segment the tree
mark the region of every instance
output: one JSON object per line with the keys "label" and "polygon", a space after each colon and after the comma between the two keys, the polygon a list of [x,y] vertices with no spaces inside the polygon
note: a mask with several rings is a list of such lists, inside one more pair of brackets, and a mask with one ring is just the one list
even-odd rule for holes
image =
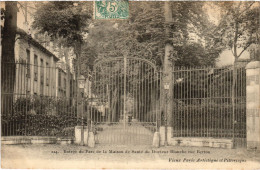
{"label": "tree", "polygon": [[[94,21],[92,27],[90,28],[86,46],[84,52],[88,53],[88,58],[86,64],[93,63],[88,61],[99,58],[116,57],[126,56],[131,57],[144,58],[155,61],[159,69],[163,69],[165,65],[168,65],[174,58],[176,66],[210,65],[214,65],[220,51],[219,49],[215,49],[213,45],[213,41],[207,40],[204,47],[202,43],[193,43],[189,42],[189,33],[193,32],[201,37],[206,38],[212,33],[211,31],[213,26],[207,19],[202,9],[204,3],[198,2],[167,2],[167,17],[165,17],[165,11],[166,7],[164,2],[129,2],[130,7],[130,16],[129,20],[111,21]],[[166,71],[172,73],[171,66],[165,69]],[[170,73],[168,82],[172,82]],[[166,113],[171,113],[171,107]],[[163,97],[163,90],[161,89],[162,99]],[[165,50],[165,46],[167,43],[167,50]],[[109,94],[113,94],[112,90]],[[163,88],[162,83],[160,88]],[[169,119],[169,125],[171,122]],[[103,83],[106,84],[105,80]]]}
{"label": "tree", "polygon": [[3,34],[1,35],[3,39],[2,40],[1,44],[2,42],[1,67],[1,93],[2,113],[3,115],[7,115],[8,113],[12,113],[12,109],[13,97],[15,78],[15,72],[16,68],[15,61],[15,52],[14,54],[15,43],[17,24],[17,12],[18,10],[16,1],[12,2],[5,2],[4,21]]}
{"label": "tree", "polygon": [[[165,16],[165,2],[133,2],[129,2],[130,7],[130,18],[127,20],[119,20],[109,21],[99,20],[89,21],[92,23],[83,26],[88,32],[87,41],[82,44],[82,50],[81,65],[87,65],[92,69],[94,60],[99,58],[103,59],[109,57],[120,57],[125,56],[143,58],[155,61],[159,69],[162,69],[168,60],[176,60],[175,64],[180,65],[184,64],[189,65],[193,63],[204,65],[209,64],[213,65],[219,51],[215,50],[211,40],[205,47],[202,43],[190,43],[189,38],[189,33],[193,32],[200,37],[205,38],[209,34],[212,27],[203,12],[203,3],[199,2],[167,2],[168,14],[174,19],[167,20]],[[48,32],[54,37],[59,36],[64,38],[69,37],[68,42],[75,36],[72,37],[74,22],[70,24],[71,12],[73,16],[76,9],[82,9],[81,3],[77,8],[72,4],[63,5],[59,4],[57,5],[53,1],[41,6],[39,10],[35,18],[36,29],[40,24],[41,29]],[[55,16],[58,16],[58,22],[50,20]],[[165,50],[165,44],[171,46],[170,50]],[[52,14],[46,13],[47,10],[56,12]],[[112,87],[109,94],[114,94]],[[66,27],[60,27],[66,23]],[[199,51],[204,51],[201,55]],[[103,81],[104,86],[107,82]],[[82,38],[82,34],[78,35]]]}
{"label": "tree", "polygon": [[[76,78],[78,78],[81,70],[80,65],[81,67],[81,60],[83,39],[88,30],[88,27],[91,21],[92,15],[92,2],[78,2],[69,1],[65,2],[52,2],[42,3],[38,5],[37,10],[34,17],[33,28],[38,29],[40,33],[46,33],[53,39],[58,39],[63,41],[59,41],[60,45],[64,46],[65,48],[69,47],[73,48],[76,55],[75,64],[76,62],[75,68]],[[76,88],[76,99],[78,100],[81,92]],[[67,71],[68,71],[68,61],[67,54],[65,54],[66,63]],[[67,83],[70,84],[69,80],[70,76],[70,71],[67,74]],[[80,104],[76,105],[80,107],[84,107]],[[77,88],[77,80],[76,82],[76,86]]]}
{"label": "tree", "polygon": [[92,16],[92,2],[74,2],[52,2],[42,3],[38,4],[36,12],[34,17],[33,28],[38,29],[40,33],[47,33],[53,40],[58,38],[63,40],[59,42],[65,47],[73,47],[76,55],[78,63],[79,63],[81,52],[81,46],[83,42],[83,38],[85,34],[86,34],[88,30],[88,26],[91,20]]}
{"label": "tree", "polygon": [[82,65],[88,66],[91,70],[93,69],[94,61],[99,58],[113,57],[123,55],[119,54],[118,54],[120,50],[116,45],[115,43],[114,43],[117,38],[121,36],[122,31],[118,30],[115,26],[116,22],[112,21],[94,20],[91,24],[91,25],[88,32],[88,36],[86,40],[82,46]]}
{"label": "tree", "polygon": [[76,55],[76,63],[75,68],[76,76],[80,74],[81,52],[81,47],[83,43],[83,39],[88,30],[88,26],[91,20],[92,15],[92,11],[91,2],[74,2],[56,2],[38,3],[37,7],[37,11],[35,13],[34,20],[33,25],[32,23],[33,28],[37,29],[39,33],[48,33],[46,34],[52,38],[50,39],[54,41],[58,44],[61,54],[61,48],[65,49],[63,53],[65,57],[66,63],[67,75],[66,84],[68,84],[67,89],[67,97],[69,93],[70,75],[69,61],[68,56],[69,48],[73,48]]}
{"label": "tree", "polygon": [[215,34],[214,38],[217,46],[223,46],[226,48],[230,49],[235,59],[235,64],[237,63],[238,59],[251,45],[259,43],[259,20],[260,11],[259,10],[260,2],[244,2],[222,2],[217,4],[220,6],[222,16],[218,26],[217,27],[214,32]]}
{"label": "tree", "polygon": [[[259,19],[260,14],[259,7],[259,2],[245,2],[239,1],[241,2],[222,2],[218,4],[222,10],[222,18],[218,26],[215,31],[215,41],[218,46],[222,46],[230,49],[234,57],[233,73],[232,88],[232,99],[233,121],[233,130],[235,130],[235,122],[234,118],[235,112],[235,97],[236,99],[235,89],[237,82],[237,63],[239,58],[251,45],[259,43],[259,32],[258,30],[260,26]],[[241,50],[239,53],[239,48]]]}
{"label": "tree", "polygon": [[[103,57],[113,57],[126,55],[133,57],[140,57],[155,61],[159,67],[163,68],[164,58],[164,48],[166,42],[170,42],[174,46],[176,61],[176,65],[181,66],[184,62],[181,61],[184,59],[186,66],[192,65],[194,60],[201,65],[213,65],[221,50],[215,48],[213,42],[209,37],[211,36],[214,25],[209,22],[206,15],[203,11],[203,2],[171,2],[169,3],[172,15],[173,21],[166,23],[164,15],[164,2],[135,2],[133,1],[129,2],[130,14],[129,20],[111,21],[101,21],[97,20],[93,22],[93,26],[89,29],[89,33],[87,41],[87,49],[95,47],[93,53],[94,58]],[[189,42],[189,33],[193,32],[203,39],[205,39],[205,46],[201,43],[197,43],[194,45]],[[189,51],[190,57],[189,63],[183,54],[184,51]],[[168,34],[167,36],[164,29],[169,28]],[[199,50],[202,50],[204,55],[200,55]],[[194,53],[192,47],[196,47],[195,51]]]}
{"label": "tree", "polygon": [[90,3],[86,2],[76,2],[78,3],[72,2],[49,2],[45,3],[41,3],[37,5],[37,10],[35,14],[33,24],[33,28],[38,29],[40,33],[46,33],[53,38],[57,38],[60,37],[67,40],[62,44],[65,46],[69,46],[74,47],[76,41],[82,43],[83,35],[87,31],[87,27],[91,18]]}

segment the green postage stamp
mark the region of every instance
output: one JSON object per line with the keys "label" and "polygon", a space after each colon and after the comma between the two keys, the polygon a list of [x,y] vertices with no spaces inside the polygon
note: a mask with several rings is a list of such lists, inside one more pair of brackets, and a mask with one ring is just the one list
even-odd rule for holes
{"label": "green postage stamp", "polygon": [[95,19],[128,19],[129,15],[129,4],[128,0],[111,0],[107,1],[94,1],[94,15]]}

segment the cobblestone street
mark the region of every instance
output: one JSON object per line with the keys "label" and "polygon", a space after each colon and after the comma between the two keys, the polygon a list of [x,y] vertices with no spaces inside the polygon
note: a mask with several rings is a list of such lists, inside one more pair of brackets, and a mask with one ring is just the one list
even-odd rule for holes
{"label": "cobblestone street", "polygon": [[210,148],[188,147],[180,147],[172,146],[157,148],[153,148],[150,146],[120,146],[98,145],[94,148],[89,148],[84,146],[70,145],[45,145],[35,144],[33,145],[2,145],[2,163],[1,161],[2,168],[17,168],[15,167],[24,168],[173,168],[177,166],[184,168],[192,168],[196,167],[199,168],[202,163],[204,168],[240,168],[238,169],[244,168],[248,169],[260,167],[260,153],[248,152],[244,149],[220,149]]}

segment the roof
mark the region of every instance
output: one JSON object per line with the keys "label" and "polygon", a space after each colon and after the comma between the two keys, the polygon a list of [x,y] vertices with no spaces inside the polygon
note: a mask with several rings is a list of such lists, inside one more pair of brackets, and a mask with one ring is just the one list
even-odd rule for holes
{"label": "roof", "polygon": [[51,52],[43,46],[29,35],[23,30],[19,28],[17,28],[17,34],[18,34],[24,39],[30,41],[30,43],[31,43],[38,48],[43,52],[52,57],[57,61],[60,59],[57,57]]}

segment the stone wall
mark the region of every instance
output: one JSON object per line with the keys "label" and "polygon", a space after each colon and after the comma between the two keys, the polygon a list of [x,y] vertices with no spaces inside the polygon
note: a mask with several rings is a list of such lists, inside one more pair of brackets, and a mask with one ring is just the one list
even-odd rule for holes
{"label": "stone wall", "polygon": [[[213,138],[211,137],[172,137],[172,132],[173,128],[172,127],[168,127],[167,130],[167,145],[178,146],[191,146],[204,147],[223,148],[229,148],[229,149],[233,148],[233,143],[232,139]],[[165,145],[165,127],[160,127],[160,145],[163,146]]]}

